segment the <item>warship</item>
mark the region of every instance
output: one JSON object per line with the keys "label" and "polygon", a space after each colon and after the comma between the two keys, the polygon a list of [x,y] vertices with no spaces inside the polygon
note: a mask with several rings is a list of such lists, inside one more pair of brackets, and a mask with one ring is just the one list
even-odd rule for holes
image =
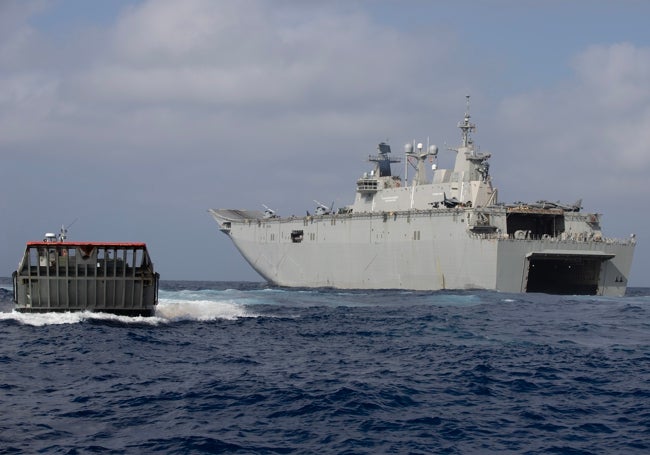
{"label": "warship", "polygon": [[[378,153],[367,158],[375,167],[357,180],[354,203],[336,210],[318,202],[315,212],[302,217],[280,217],[272,210],[208,209],[220,231],[227,235],[252,268],[271,284],[286,287],[328,287],[344,289],[409,289],[413,290],[478,289],[512,292],[537,292],[553,294],[621,296],[625,294],[636,240],[633,234],[627,239],[608,238],[601,232],[601,214],[582,212],[581,201],[571,204],[547,201],[507,204],[499,203],[497,189],[493,186],[489,163],[491,154],[480,152],[472,137],[477,126],[471,122],[468,96],[464,118],[458,125],[461,132],[461,145],[451,149],[456,155],[453,169],[438,168],[438,146],[410,143],[406,145],[404,179],[393,173],[392,165],[402,161],[392,157],[388,143],[379,143]],[[415,171],[412,180],[408,179],[409,166]]]}

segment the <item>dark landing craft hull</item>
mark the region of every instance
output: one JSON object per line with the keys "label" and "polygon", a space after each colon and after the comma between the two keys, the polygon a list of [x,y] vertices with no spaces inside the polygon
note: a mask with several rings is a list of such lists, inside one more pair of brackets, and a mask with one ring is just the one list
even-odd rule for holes
{"label": "dark landing craft hull", "polygon": [[153,316],[158,299],[159,273],[155,273],[145,243],[67,242],[28,242],[25,252],[17,270],[13,274],[14,301],[16,311],[26,313],[71,312],[86,311],[131,316]]}

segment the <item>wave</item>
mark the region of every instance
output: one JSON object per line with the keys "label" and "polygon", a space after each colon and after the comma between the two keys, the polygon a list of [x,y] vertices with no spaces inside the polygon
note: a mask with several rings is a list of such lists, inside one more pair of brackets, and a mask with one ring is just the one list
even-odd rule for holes
{"label": "wave", "polygon": [[159,324],[162,319],[155,317],[143,317],[139,316],[135,317],[123,316],[105,313],[97,313],[89,311],[69,312],[28,313],[22,313],[15,310],[9,313],[0,313],[0,320],[5,321],[10,321],[12,320],[25,325],[36,326],[75,324],[90,320],[109,320],[127,323],[138,323]]}
{"label": "wave", "polygon": [[204,300],[186,300],[175,298],[160,299],[155,311],[155,315],[151,317],[115,315],[113,314],[88,311],[69,312],[23,313],[14,310],[7,312],[0,312],[0,321],[14,321],[24,325],[39,326],[69,324],[76,324],[88,321],[112,321],[125,324],[144,324],[152,326],[182,321],[197,321],[201,322],[219,320],[235,320],[241,318],[258,317],[259,315],[250,311],[243,305],[234,301]]}
{"label": "wave", "polygon": [[159,317],[169,321],[189,320],[200,321],[207,321],[219,319],[233,320],[245,317],[258,317],[259,315],[248,310],[245,305],[237,302],[225,300],[224,301],[208,300],[184,300],[172,298],[161,298],[156,309],[155,317]]}

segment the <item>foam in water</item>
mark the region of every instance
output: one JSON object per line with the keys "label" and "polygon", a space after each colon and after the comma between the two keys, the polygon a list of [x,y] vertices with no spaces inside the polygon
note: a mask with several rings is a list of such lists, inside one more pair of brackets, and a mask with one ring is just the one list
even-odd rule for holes
{"label": "foam in water", "polygon": [[256,317],[257,315],[249,312],[240,304],[230,301],[194,300],[159,299],[159,303],[156,309],[156,316],[169,320],[191,320],[206,321],[218,319],[222,319],[233,320],[242,317]]}
{"label": "foam in water", "polygon": [[74,324],[89,320],[109,320],[124,323],[134,323],[155,325],[178,321],[209,321],[221,319],[234,320],[243,317],[256,317],[259,316],[248,311],[243,305],[230,301],[196,300],[160,299],[154,317],[149,317],[135,316],[135,317],[85,311],[77,312],[22,313],[14,310],[10,312],[0,312],[0,320],[14,320],[22,324],[36,326]]}
{"label": "foam in water", "polygon": [[27,313],[22,313],[15,310],[9,313],[0,313],[0,320],[14,320],[26,325],[36,326],[74,324],[89,320],[109,320],[127,323],[146,323],[156,325],[162,322],[166,322],[165,319],[157,317],[146,317],[138,316],[134,317],[110,314],[108,313],[97,313],[88,311],[72,312]]}

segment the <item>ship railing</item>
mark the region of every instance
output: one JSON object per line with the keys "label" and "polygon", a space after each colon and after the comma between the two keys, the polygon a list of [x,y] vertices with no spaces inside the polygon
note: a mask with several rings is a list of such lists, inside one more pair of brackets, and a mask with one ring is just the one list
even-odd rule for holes
{"label": "ship railing", "polygon": [[335,220],[358,219],[380,219],[378,220],[390,219],[395,220],[399,218],[429,217],[436,216],[446,216],[451,214],[460,216],[467,209],[458,207],[450,208],[441,208],[432,209],[416,209],[406,210],[363,212],[355,212],[347,210],[334,212],[320,215],[312,214],[301,216],[294,215],[271,218],[261,218],[254,220],[241,220],[233,221],[232,224],[245,224],[250,225],[255,223],[259,226],[267,224],[278,223],[280,224],[291,223],[297,220],[301,220],[305,222],[312,222],[318,220]]}
{"label": "ship railing", "polygon": [[[337,220],[344,221],[350,219],[376,219],[386,221],[394,221],[400,218],[408,218],[447,216],[451,215],[460,216],[469,209],[460,207],[442,208],[432,209],[420,209],[366,212],[358,212],[346,211],[342,213],[336,212],[320,215],[311,214],[306,216],[295,216],[297,215],[256,220],[258,226],[274,223],[287,224],[300,220],[306,225],[319,221],[330,221],[334,224]],[[577,242],[595,242],[625,244],[634,243],[636,239],[605,238],[602,234],[593,232],[573,233],[566,232],[557,234],[537,234],[524,230],[525,234],[505,233],[493,226],[497,230],[493,232],[474,232],[470,229],[481,226],[477,224],[468,225],[468,235],[474,238],[511,240],[515,241],[535,240]],[[242,223],[250,225],[252,220],[239,220],[232,223]],[[492,211],[485,211],[484,214],[491,215]]]}
{"label": "ship railing", "polygon": [[574,234],[566,235],[561,234],[555,236],[547,234],[527,234],[524,238],[513,233],[508,234],[499,232],[491,233],[477,233],[469,231],[470,238],[505,240],[521,242],[524,241],[546,241],[553,242],[576,243],[581,243],[596,242],[606,244],[628,245],[627,244],[636,243],[634,238],[627,239],[613,238],[609,238],[596,235],[578,235]]}

